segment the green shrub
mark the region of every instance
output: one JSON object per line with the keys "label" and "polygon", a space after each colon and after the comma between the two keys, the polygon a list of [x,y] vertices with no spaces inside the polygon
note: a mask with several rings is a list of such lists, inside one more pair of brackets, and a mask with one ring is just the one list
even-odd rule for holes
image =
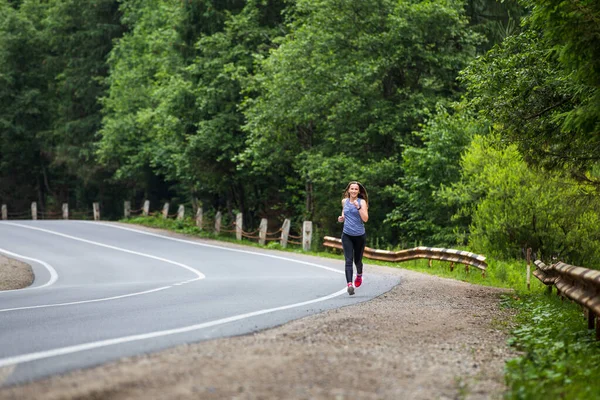
{"label": "green shrub", "polygon": [[576,304],[566,301],[561,302],[555,295],[551,298],[537,291],[523,296],[511,302],[519,311],[517,318],[518,326],[513,332],[513,336],[509,343],[523,354],[507,362],[505,378],[509,388],[507,399],[600,399],[600,342],[595,340],[595,331],[587,329],[587,323],[582,317],[581,308]]}

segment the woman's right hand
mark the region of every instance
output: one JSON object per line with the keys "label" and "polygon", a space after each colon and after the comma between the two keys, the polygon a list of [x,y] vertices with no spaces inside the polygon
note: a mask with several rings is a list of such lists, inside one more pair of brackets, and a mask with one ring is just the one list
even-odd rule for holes
{"label": "woman's right hand", "polygon": [[344,216],[338,216],[338,222],[344,222]]}

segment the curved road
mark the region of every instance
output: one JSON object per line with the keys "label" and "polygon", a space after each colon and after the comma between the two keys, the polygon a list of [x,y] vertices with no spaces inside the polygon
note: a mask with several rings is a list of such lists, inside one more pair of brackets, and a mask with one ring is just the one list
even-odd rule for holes
{"label": "curved road", "polygon": [[389,290],[398,283],[398,279],[374,274],[365,275],[365,282],[355,296],[348,296],[345,289],[342,261],[322,259],[294,254],[245,248],[235,245],[214,245],[200,240],[161,235],[118,224],[76,221],[0,221],[0,253],[29,263],[34,270],[35,280],[32,286],[21,290],[0,292],[0,385],[10,385],[82,368],[94,366],[128,356],[151,352],[186,343],[254,332],[325,310],[365,301]]}

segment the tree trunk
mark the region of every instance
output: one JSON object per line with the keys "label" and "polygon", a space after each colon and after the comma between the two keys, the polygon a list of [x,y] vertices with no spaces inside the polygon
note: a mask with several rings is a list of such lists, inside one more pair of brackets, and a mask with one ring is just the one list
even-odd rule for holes
{"label": "tree trunk", "polygon": [[307,177],[307,180],[305,184],[306,198],[306,219],[312,221],[314,213],[314,206],[313,185]]}

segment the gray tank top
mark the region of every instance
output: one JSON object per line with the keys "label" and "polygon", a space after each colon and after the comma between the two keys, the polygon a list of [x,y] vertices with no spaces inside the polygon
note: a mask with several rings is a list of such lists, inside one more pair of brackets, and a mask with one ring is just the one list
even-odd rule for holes
{"label": "gray tank top", "polygon": [[[359,211],[349,200],[350,199],[345,199],[343,208],[344,214],[345,219],[344,220],[343,233],[352,236],[361,236],[365,234],[364,224],[360,216]],[[359,206],[362,206],[362,199],[358,198]]]}

